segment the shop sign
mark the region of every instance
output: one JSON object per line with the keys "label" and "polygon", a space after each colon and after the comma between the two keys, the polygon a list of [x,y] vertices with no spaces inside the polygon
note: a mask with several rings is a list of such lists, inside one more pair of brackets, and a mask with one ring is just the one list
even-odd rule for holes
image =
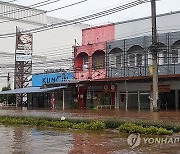
{"label": "shop sign", "polygon": [[88,87],[88,91],[102,91],[103,90],[103,86],[101,85],[99,86],[90,86]]}
{"label": "shop sign", "polygon": [[16,55],[16,61],[23,61],[21,62],[28,61],[32,61],[32,55]]}
{"label": "shop sign", "polygon": [[65,73],[60,72],[58,73],[41,74],[36,74],[32,75],[32,86],[41,86],[45,84],[52,83],[60,83],[65,81],[69,81],[74,79],[74,73],[72,72]]}
{"label": "shop sign", "polygon": [[22,54],[23,56],[23,54],[27,55],[32,54],[32,50],[16,50],[16,54]]}
{"label": "shop sign", "polygon": [[32,34],[21,34],[21,33],[17,35],[17,45],[16,50],[32,50],[32,40],[33,42],[32,38]]}
{"label": "shop sign", "polygon": [[[158,91],[161,92],[170,92],[170,85],[158,85]],[[153,91],[153,85],[151,85],[151,91]]]}
{"label": "shop sign", "polygon": [[117,89],[116,85],[112,85],[114,84],[110,85],[104,85],[104,91],[107,92],[112,92],[117,90]]}

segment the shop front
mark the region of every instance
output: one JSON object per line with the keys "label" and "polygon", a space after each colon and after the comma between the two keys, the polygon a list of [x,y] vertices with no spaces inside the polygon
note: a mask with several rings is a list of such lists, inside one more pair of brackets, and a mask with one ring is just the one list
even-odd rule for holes
{"label": "shop front", "polygon": [[62,86],[64,86],[67,88],[61,89],[51,90],[51,91],[40,93],[32,93],[28,94],[28,107],[30,107],[35,108],[33,107],[42,108],[48,108],[65,109],[76,108],[78,107],[77,100],[77,93],[76,82],[74,79],[74,73],[72,72],[52,72],[48,73],[32,74],[32,86],[35,87],[40,87],[43,89],[54,88]]}
{"label": "shop front", "polygon": [[105,84],[101,84],[103,85],[90,85],[79,88],[79,94],[78,99],[79,107],[82,108],[86,108],[103,109],[111,109],[115,108],[115,101],[116,91],[117,89],[115,85]]}
{"label": "shop front", "polygon": [[[128,80],[122,81],[122,80],[117,83],[117,97],[116,108],[126,110],[130,109],[134,109],[139,111],[144,110],[152,110],[153,95],[152,82],[149,81],[149,79],[143,80],[137,79],[139,80],[133,80],[126,81]],[[159,95],[158,103],[157,101],[158,110],[179,110],[180,108],[180,84],[178,80],[167,80],[167,78],[161,78],[164,76],[159,76],[158,91]]]}

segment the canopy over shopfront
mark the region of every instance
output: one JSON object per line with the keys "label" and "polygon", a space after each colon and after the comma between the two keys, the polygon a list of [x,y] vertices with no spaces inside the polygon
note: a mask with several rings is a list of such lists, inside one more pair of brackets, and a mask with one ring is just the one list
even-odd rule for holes
{"label": "canopy over shopfront", "polygon": [[68,87],[65,86],[61,86],[57,87],[47,88],[36,87],[32,87],[22,88],[16,89],[5,91],[1,91],[0,94],[22,94],[37,93],[43,93],[55,90],[64,89]]}

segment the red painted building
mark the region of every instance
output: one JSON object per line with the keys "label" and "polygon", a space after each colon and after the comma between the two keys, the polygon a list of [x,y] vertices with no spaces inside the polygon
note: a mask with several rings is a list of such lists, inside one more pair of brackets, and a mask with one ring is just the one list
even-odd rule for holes
{"label": "red painted building", "polygon": [[[99,26],[86,29],[85,28],[82,32],[82,46],[77,46],[75,47],[74,58],[74,62],[75,78],[80,80],[84,80],[91,79],[89,80],[105,78],[106,76],[106,65],[105,67],[106,61],[106,41],[113,41],[115,37],[115,33],[114,24],[109,24],[107,25]],[[95,97],[91,94],[94,93],[92,94],[96,93],[92,90],[93,89],[93,85],[86,85],[79,87],[78,94],[78,100],[79,108],[90,107],[94,106],[98,104],[99,100],[104,100],[99,97],[102,97],[106,95],[102,95],[98,92]],[[111,104],[114,104],[114,92],[111,97]],[[91,92],[89,92],[89,87],[91,87]],[[98,91],[103,93],[102,89]],[[99,99],[97,100],[93,99],[95,98]],[[91,98],[88,100],[89,96]],[[91,96],[88,95],[90,94]]]}
{"label": "red painted building", "polygon": [[77,46],[75,50],[74,59],[75,78],[78,79],[97,79],[106,77],[106,70],[105,66],[106,56],[106,41],[113,41],[115,36],[114,29],[114,24],[110,24],[106,25],[84,29],[82,32],[82,46]]}

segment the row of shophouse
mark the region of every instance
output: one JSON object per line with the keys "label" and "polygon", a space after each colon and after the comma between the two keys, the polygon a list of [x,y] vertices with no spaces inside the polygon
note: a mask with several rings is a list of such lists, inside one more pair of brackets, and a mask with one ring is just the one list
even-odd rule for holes
{"label": "row of shophouse", "polygon": [[[152,62],[151,47],[152,43],[151,32],[151,18],[149,17],[122,22],[104,25],[88,28],[82,30],[82,45],[78,46],[77,43],[74,47],[73,62],[74,69],[70,71],[44,74],[34,74],[32,77],[32,87],[41,87],[35,92],[32,91],[28,92],[28,107],[52,107],[52,96],[56,100],[55,107],[64,109],[73,108],[86,109],[86,108],[109,109],[123,109],[150,110],[152,106]],[[157,16],[157,24],[158,30],[164,27],[165,31],[158,32],[158,52],[159,94],[158,107],[163,110],[180,109],[180,21],[176,20],[180,17],[180,12],[173,12]],[[174,25],[178,26],[174,31]],[[45,89],[44,93],[42,89]]]}
{"label": "row of shophouse", "polygon": [[[118,27],[114,24],[111,24],[83,30],[83,45],[75,48],[74,60],[75,78],[80,80],[84,80],[82,85],[79,89],[78,94],[78,98],[79,106],[83,108],[86,107],[110,108],[125,109],[135,109],[139,110],[144,109],[151,109],[152,97],[152,57],[150,49],[151,49],[151,36],[147,35],[131,38],[116,40],[116,34]],[[162,33],[158,35],[158,56],[159,88],[159,99],[158,103],[159,109],[179,109],[180,99],[180,84],[179,80],[180,74],[180,32],[176,31],[177,32]]]}

